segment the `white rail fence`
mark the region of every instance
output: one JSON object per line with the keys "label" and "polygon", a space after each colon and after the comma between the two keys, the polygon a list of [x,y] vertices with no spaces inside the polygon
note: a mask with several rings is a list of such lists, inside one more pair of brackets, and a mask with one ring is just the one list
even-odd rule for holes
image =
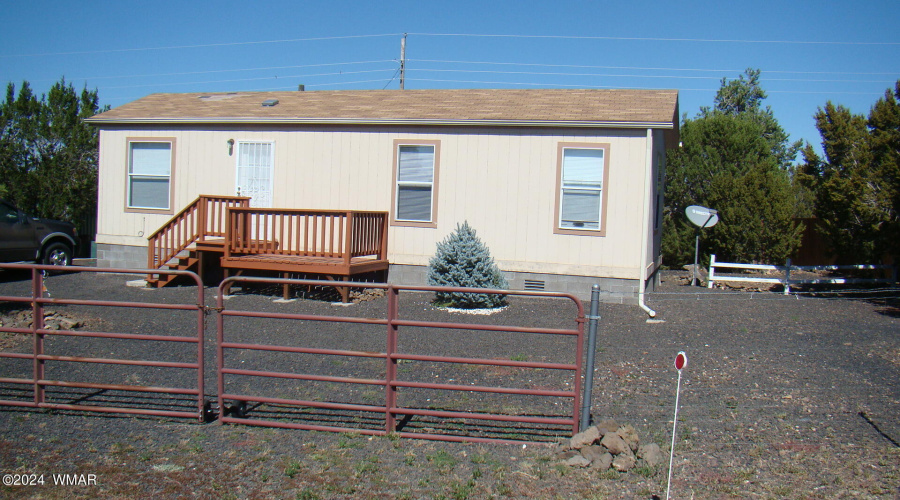
{"label": "white rail fence", "polygon": [[[775,283],[784,285],[784,295],[790,295],[790,285],[805,284],[843,284],[866,283],[897,283],[897,267],[889,265],[834,265],[812,266],[793,266],[789,258],[784,266],[735,263],[717,262],[713,253],[710,258],[708,282],[708,288],[713,288],[715,282],[729,281],[737,282]],[[887,270],[891,277],[873,278],[855,278],[839,277],[808,279],[791,279],[791,271],[840,271],[842,270]],[[769,271],[784,272],[783,277],[771,277],[716,275],[716,269],[735,269],[745,271]]]}

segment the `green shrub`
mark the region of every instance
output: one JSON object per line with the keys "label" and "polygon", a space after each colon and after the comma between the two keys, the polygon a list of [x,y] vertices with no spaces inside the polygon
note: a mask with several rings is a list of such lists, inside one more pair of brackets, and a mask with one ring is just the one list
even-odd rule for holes
{"label": "green shrub", "polygon": [[[428,281],[430,285],[461,287],[507,289],[508,283],[494,262],[487,247],[477,236],[474,230],[466,222],[457,225],[457,229],[444,240],[438,244],[435,255],[429,260]],[[446,292],[436,292],[435,303],[452,307],[469,309],[480,308],[495,308],[505,305],[505,295]]]}

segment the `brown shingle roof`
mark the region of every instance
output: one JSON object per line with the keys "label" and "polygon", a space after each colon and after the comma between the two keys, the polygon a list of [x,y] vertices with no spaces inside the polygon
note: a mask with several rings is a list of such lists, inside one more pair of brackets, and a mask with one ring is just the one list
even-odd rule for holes
{"label": "brown shingle roof", "polygon": [[[389,90],[264,92],[153,94],[90,118],[90,123],[166,123],[170,122],[243,123],[413,123],[440,124],[465,123],[486,124],[555,124],[572,126],[630,124],[670,128],[677,127],[678,109],[678,94],[676,90],[637,90],[613,89],[579,90],[557,89],[434,89],[430,90]],[[263,100],[278,99],[276,106],[262,106]]]}

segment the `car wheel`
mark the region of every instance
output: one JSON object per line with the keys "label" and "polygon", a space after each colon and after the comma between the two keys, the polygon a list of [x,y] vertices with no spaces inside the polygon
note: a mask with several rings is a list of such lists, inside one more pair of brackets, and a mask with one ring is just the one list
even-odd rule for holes
{"label": "car wheel", "polygon": [[66,266],[71,265],[72,257],[72,251],[70,247],[63,243],[57,242],[49,245],[43,253],[43,264],[48,265]]}

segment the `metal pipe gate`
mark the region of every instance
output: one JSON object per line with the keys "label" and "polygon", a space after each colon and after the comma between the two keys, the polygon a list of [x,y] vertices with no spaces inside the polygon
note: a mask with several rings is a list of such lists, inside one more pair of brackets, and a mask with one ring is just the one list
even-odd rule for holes
{"label": "metal pipe gate", "polygon": [[[216,395],[220,422],[325,431],[350,432],[453,441],[496,442],[524,442],[548,439],[544,431],[557,432],[550,440],[576,433],[581,425],[585,317],[581,301],[572,295],[559,293],[241,277],[230,277],[219,285],[216,312]],[[172,271],[191,278],[196,283],[196,303],[162,303],[85,299],[76,292],[46,296],[43,272],[60,272],[57,266],[2,264],[1,269],[28,271],[31,275],[19,296],[0,296],[0,303],[23,304],[32,311],[31,327],[0,325],[0,332],[31,335],[30,353],[20,348],[1,352],[0,405],[38,408],[190,418],[206,422],[212,411],[204,396],[204,336],[206,308],[202,283],[196,273]],[[575,307],[570,329],[480,322],[417,319],[400,308],[412,294],[437,291],[502,295],[571,302]],[[345,287],[383,290],[387,296],[377,318],[348,314],[277,313],[226,306],[223,291],[236,284]],[[172,334],[114,331],[54,330],[43,323],[46,306],[110,307],[189,314]],[[91,377],[90,367],[96,363],[178,374],[180,384],[104,383]],[[549,347],[560,359],[517,357],[506,346]],[[67,267],[64,273],[143,274],[145,270]],[[275,328],[275,334],[257,338],[255,329],[242,330],[240,321],[258,321],[264,330]],[[163,342],[173,359],[154,359],[152,343]],[[509,407],[495,404],[495,398],[516,398]],[[455,344],[440,344],[445,335],[463,339]],[[82,378],[74,375],[68,364],[80,366]],[[312,307],[335,307],[321,302],[310,302]],[[119,348],[128,355],[104,354]],[[122,373],[105,371],[107,377],[119,377]],[[76,339],[87,342],[79,353]],[[479,425],[485,432],[467,432]],[[445,396],[442,407],[434,395]],[[278,332],[278,322],[290,325]]]}
{"label": "metal pipe gate", "polygon": [[[4,399],[0,395],[0,405],[128,414],[191,418],[203,421],[205,417],[203,341],[205,307],[203,286],[198,275],[190,272],[176,271],[170,272],[190,277],[197,285],[196,304],[175,304],[73,299],[69,298],[45,297],[44,272],[60,272],[60,268],[55,266],[20,264],[1,264],[0,269],[31,271],[31,296],[0,296],[0,302],[29,304],[32,315],[31,328],[0,327],[0,332],[32,335],[32,348],[30,353],[0,352],[0,361],[6,359],[31,360],[30,377],[0,377],[0,383],[12,386],[30,386],[33,394],[30,399]],[[47,329],[44,323],[44,308],[49,305],[70,306],[97,306],[196,312],[196,328],[184,335],[157,335],[138,333],[97,332]],[[146,386],[135,384],[111,384],[46,378],[47,367],[53,363],[104,364],[195,371],[195,387]],[[55,337],[108,339],[108,341],[169,342],[188,345],[191,350],[186,356],[194,359],[188,362],[107,357],[59,355],[46,352],[46,342]],[[90,404],[92,397],[107,391],[123,392],[137,396],[137,393],[184,395],[196,400],[196,410],[155,409],[137,406],[127,397],[120,398],[119,405]],[[97,389],[94,394],[81,397],[67,403],[49,401],[47,396],[48,388]],[[132,274],[145,272],[140,270],[69,266],[65,268],[65,273],[95,273]]]}
{"label": "metal pipe gate", "polygon": [[[494,442],[525,442],[517,436],[485,437],[442,433],[431,430],[411,432],[402,430],[413,418],[422,417],[468,421],[563,426],[573,434],[578,432],[583,369],[584,313],[581,301],[572,295],[561,293],[395,285],[330,281],[327,285],[384,290],[387,295],[385,318],[343,317],[328,315],[274,313],[226,308],[224,291],[237,283],[266,285],[321,286],[322,281],[266,278],[231,277],[221,283],[217,299],[217,390],[220,422],[322,431],[355,432],[371,435],[395,434],[403,437],[455,441]],[[401,294],[438,291],[486,294],[485,293],[570,300],[575,306],[574,327],[565,329],[405,319],[400,317]],[[572,341],[571,362],[541,362],[522,359],[491,359],[474,356],[451,356],[406,352],[398,343],[404,336],[402,329],[456,330],[534,335]],[[283,334],[284,345],[253,341],[252,327],[226,327],[226,317],[230,321],[259,319],[346,325],[358,328],[375,326],[383,329],[382,351],[372,351],[343,345],[339,348],[304,345],[287,345],[291,334]],[[572,402],[569,415],[513,414],[506,412],[450,410],[402,403],[399,398],[405,391],[416,390],[449,391],[461,399],[472,393],[560,399]],[[402,372],[405,363],[432,363],[464,369],[527,369],[536,372],[561,372],[567,375],[567,389],[526,388],[491,385],[406,380]],[[312,373],[291,359],[305,356],[349,358],[358,363],[379,363],[382,371],[378,376],[362,377],[347,373]],[[381,401],[342,401],[288,396],[304,391],[295,382],[341,386],[340,394],[352,393],[359,387],[372,398],[372,387],[384,392]],[[291,421],[298,409],[351,413],[350,422],[322,422],[302,423]],[[271,393],[276,385],[284,394],[277,396],[254,393],[248,381],[243,391],[229,390],[225,379],[235,379],[234,386],[240,386],[240,380],[264,380],[257,386]],[[382,415],[378,426],[358,424],[369,421],[358,414]],[[246,368],[238,366],[266,354],[272,357],[256,363],[266,366]],[[281,408],[283,413],[270,412],[267,419],[263,410],[267,406]],[[228,339],[239,334],[251,337],[243,342]],[[277,362],[282,364],[279,370],[266,369]]]}

